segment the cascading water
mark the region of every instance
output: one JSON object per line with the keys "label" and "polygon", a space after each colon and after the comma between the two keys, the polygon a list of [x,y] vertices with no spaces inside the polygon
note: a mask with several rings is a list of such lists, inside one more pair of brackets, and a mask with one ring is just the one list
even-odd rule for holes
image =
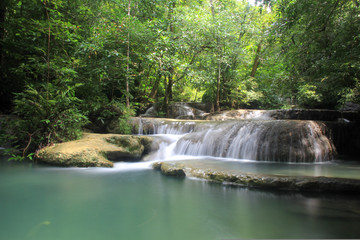
{"label": "cascading water", "polygon": [[195,123],[193,122],[178,122],[174,121],[169,123],[168,122],[164,122],[159,124],[154,124],[154,134],[175,134],[177,135],[192,132],[195,126]]}
{"label": "cascading water", "polygon": [[238,121],[224,121],[220,122],[210,121],[206,122],[186,121],[166,121],[154,123],[153,134],[171,134],[167,136],[178,135],[171,141],[164,141],[154,159],[164,159],[178,155],[197,156],[207,156],[237,159],[243,159],[267,161],[294,162],[315,162],[328,161],[332,159],[336,151],[332,141],[324,134],[325,130],[325,126],[320,123],[312,121],[284,120],[242,120]]}
{"label": "cascading water", "polygon": [[[166,119],[146,118],[138,118],[135,122],[139,125],[138,129],[138,134],[176,134],[176,135],[189,133],[195,131],[200,127],[199,121],[171,120]],[[206,122],[205,120],[204,124],[200,124],[205,126]]]}
{"label": "cascading water", "polygon": [[143,123],[141,117],[139,120],[138,135],[142,135],[144,130],[143,129]]}

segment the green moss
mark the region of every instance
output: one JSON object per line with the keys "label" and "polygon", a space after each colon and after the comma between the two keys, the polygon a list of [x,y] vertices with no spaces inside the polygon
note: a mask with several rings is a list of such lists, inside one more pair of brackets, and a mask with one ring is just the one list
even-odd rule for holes
{"label": "green moss", "polygon": [[163,174],[167,176],[181,177],[185,177],[186,176],[185,172],[183,168],[183,165],[175,163],[171,163],[159,162],[161,163],[157,163],[153,164],[153,168],[157,170],[160,170],[162,173]]}
{"label": "green moss", "polygon": [[107,160],[101,155],[94,152],[87,151],[74,154],[69,154],[55,153],[49,152],[45,150],[41,150],[37,157],[38,161],[47,164],[55,166],[70,167],[113,167],[113,163]]}
{"label": "green moss", "polygon": [[141,140],[138,138],[131,136],[113,136],[109,138],[106,138],[106,141],[122,148],[127,152],[132,153],[139,153],[136,155],[142,155],[143,149],[144,151],[144,147],[141,143]]}
{"label": "green moss", "polygon": [[148,137],[144,136],[117,135],[111,134],[107,135],[86,133],[81,140],[57,144],[51,147],[47,147],[39,151],[36,156],[39,162],[57,166],[95,167],[112,167],[113,165],[112,161],[119,161],[124,160],[129,161],[140,160],[143,155],[151,151],[152,139]]}

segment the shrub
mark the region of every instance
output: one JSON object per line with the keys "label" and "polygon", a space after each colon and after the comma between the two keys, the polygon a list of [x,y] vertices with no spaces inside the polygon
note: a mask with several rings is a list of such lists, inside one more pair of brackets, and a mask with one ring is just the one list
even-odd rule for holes
{"label": "shrub", "polygon": [[49,83],[40,84],[36,86],[32,85],[27,85],[24,91],[16,94],[14,103],[15,107],[14,112],[18,118],[13,124],[16,139],[15,144],[22,148],[23,156],[29,151],[34,151],[44,146],[57,142],[61,142],[76,139],[80,137],[82,133],[82,128],[88,121],[86,116],[81,113],[78,107],[81,101],[75,95],[75,89],[81,84],[72,84],[70,80],[59,81],[55,84]]}
{"label": "shrub", "polygon": [[103,133],[112,132],[110,133],[127,134],[132,134],[132,126],[130,123],[130,118],[136,114],[133,108],[129,108],[124,104],[118,100],[112,100],[111,102],[105,103],[98,107],[93,107],[90,112],[89,116],[91,123],[87,127],[93,131]]}
{"label": "shrub", "polygon": [[306,107],[313,107],[320,103],[322,98],[322,95],[319,93],[317,93],[317,87],[313,85],[309,84],[304,84],[300,86],[298,90],[297,98],[299,105]]}

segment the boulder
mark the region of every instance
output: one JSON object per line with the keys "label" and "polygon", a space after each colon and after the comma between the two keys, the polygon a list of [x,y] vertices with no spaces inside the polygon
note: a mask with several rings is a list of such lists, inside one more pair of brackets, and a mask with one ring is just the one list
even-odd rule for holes
{"label": "boulder", "polygon": [[351,102],[346,102],[342,108],[340,109],[343,111],[353,111],[360,112],[360,104],[358,104]]}
{"label": "boulder", "polygon": [[112,161],[129,161],[140,160],[143,156],[151,151],[152,141],[151,137],[141,136],[122,135],[112,134],[101,134],[85,133],[82,139],[58,144],[41,149],[36,155],[38,162],[57,166],[74,167],[113,167]]}
{"label": "boulder", "polygon": [[165,164],[162,162],[158,162],[153,164],[153,168],[156,170],[160,170],[162,174],[166,175],[167,176],[181,177],[185,177],[186,176],[185,172],[183,168],[184,166],[181,164],[174,162],[168,162]]}
{"label": "boulder", "polygon": [[[177,119],[202,119],[206,116],[206,112],[207,112],[211,109],[209,104],[193,103],[174,102],[176,103],[169,104],[168,107],[168,113],[170,115],[166,117]],[[165,107],[158,103],[157,103],[148,109],[145,113],[140,116],[145,117],[157,117],[166,115],[163,108]]]}

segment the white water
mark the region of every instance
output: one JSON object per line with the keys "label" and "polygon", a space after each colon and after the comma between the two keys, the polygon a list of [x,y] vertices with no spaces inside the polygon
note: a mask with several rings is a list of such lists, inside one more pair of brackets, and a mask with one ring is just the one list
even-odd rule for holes
{"label": "white water", "polygon": [[297,162],[319,162],[332,160],[335,149],[330,139],[323,134],[324,126],[312,121],[290,121],[273,120],[269,121],[231,121],[198,123],[191,121],[187,122],[181,121],[166,122],[154,125],[154,133],[160,140],[159,150],[148,158],[155,160],[162,160],[173,159],[179,156],[198,157],[202,156],[266,161]]}
{"label": "white water", "polygon": [[196,125],[196,123],[192,121],[178,121],[180,122],[175,121],[169,122],[164,121],[159,124],[159,123],[153,125],[154,130],[154,134],[180,135],[187,133],[193,132]]}
{"label": "white water", "polygon": [[143,125],[142,118],[140,118],[139,121],[138,131],[138,135],[142,135],[144,130],[143,129]]}
{"label": "white water", "polygon": [[150,169],[153,163],[159,161],[193,160],[196,159],[216,159],[222,161],[242,161],[240,162],[252,161],[284,162],[291,163],[316,163],[332,160],[335,149],[330,139],[323,134],[324,126],[314,121],[274,120],[207,121],[176,121],[147,119],[145,118],[139,120],[139,130],[138,134],[142,134],[146,124],[151,125],[153,134],[149,136],[154,138],[155,145],[157,150],[144,157],[144,162],[136,163],[116,163],[114,168],[119,171],[128,171],[142,169]]}

